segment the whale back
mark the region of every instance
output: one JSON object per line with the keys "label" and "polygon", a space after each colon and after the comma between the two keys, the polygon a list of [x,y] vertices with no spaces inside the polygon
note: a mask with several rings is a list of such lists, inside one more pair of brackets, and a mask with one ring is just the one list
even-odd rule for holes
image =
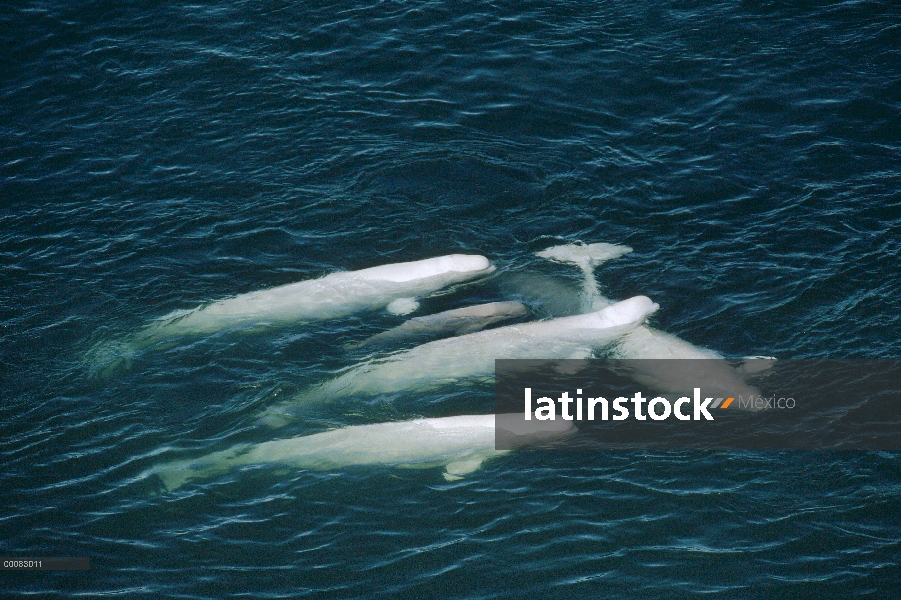
{"label": "whale back", "polygon": [[445,311],[443,315],[447,317],[507,317],[522,316],[526,314],[527,310],[523,303],[512,301],[503,301],[501,302],[494,302]]}
{"label": "whale back", "polygon": [[470,276],[491,273],[494,269],[486,257],[479,255],[473,255],[453,254],[411,262],[382,265],[354,272],[357,277],[370,281],[386,281],[398,283],[402,283],[454,273]]}

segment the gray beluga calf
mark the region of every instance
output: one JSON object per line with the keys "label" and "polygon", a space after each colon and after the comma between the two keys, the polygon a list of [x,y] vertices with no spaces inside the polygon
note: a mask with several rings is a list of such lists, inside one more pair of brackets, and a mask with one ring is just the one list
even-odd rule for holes
{"label": "gray beluga calf", "polygon": [[647,297],[637,296],[592,313],[508,326],[430,342],[382,359],[370,361],[352,368],[336,378],[302,393],[289,401],[272,406],[264,412],[260,422],[273,427],[282,425],[291,418],[290,409],[295,406],[330,401],[350,396],[371,396],[410,390],[426,391],[457,383],[493,376],[495,359],[536,359],[587,358],[594,352],[607,346],[638,325],[659,307]]}
{"label": "gray beluga calf", "polygon": [[[765,370],[775,359],[764,357],[751,357],[740,370],[730,366],[723,355],[713,350],[696,346],[675,336],[644,325],[632,329],[621,337],[610,353],[610,357],[630,360],[643,359],[643,364],[632,363],[634,379],[665,393],[685,393],[702,381],[711,386],[711,393],[731,393],[737,395],[759,395],[759,390],[745,382],[743,374],[749,375]],[[613,302],[602,295],[593,272],[596,267],[610,259],[622,256],[632,251],[628,246],[602,244],[566,244],[552,247],[535,254],[540,257],[577,266],[582,270],[585,276],[582,304],[589,309],[607,306]],[[664,361],[650,359],[694,359],[693,368],[688,370]]]}
{"label": "gray beluga calf", "polygon": [[389,264],[356,271],[332,273],[323,277],[239,295],[189,310],[176,311],[153,321],[137,334],[122,341],[101,343],[89,354],[96,371],[130,358],[137,351],[161,342],[185,336],[208,335],[226,329],[253,330],[342,317],[364,310],[387,309],[397,314],[405,314],[419,307],[414,298],[431,294],[451,285],[466,282],[491,273],[496,269],[485,256],[454,254],[410,262]]}
{"label": "gray beluga calf", "polygon": [[533,426],[523,421],[520,414],[484,415],[469,415],[345,427],[316,434],[254,444],[242,444],[195,459],[171,462],[153,467],[146,475],[156,475],[169,491],[176,489],[190,481],[218,476],[245,465],[272,464],[315,470],[331,470],[360,465],[381,465],[405,468],[425,468],[444,467],[444,479],[455,480],[478,469],[485,460],[505,454],[510,450],[495,450],[496,434],[506,435],[504,448],[513,448],[549,441],[575,432],[572,422],[560,421]]}
{"label": "gray beluga calf", "polygon": [[359,348],[367,345],[392,343],[401,341],[462,335],[479,331],[492,324],[526,315],[528,310],[521,302],[495,302],[450,310],[430,315],[413,318],[399,326],[371,337],[361,342],[348,344],[347,348]]}

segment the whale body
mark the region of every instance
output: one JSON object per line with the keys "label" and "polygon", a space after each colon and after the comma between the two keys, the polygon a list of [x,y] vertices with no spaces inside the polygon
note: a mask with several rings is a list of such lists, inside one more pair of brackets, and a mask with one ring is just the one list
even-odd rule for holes
{"label": "whale body", "polygon": [[[609,354],[611,358],[631,360],[641,359],[644,363],[631,363],[633,379],[665,393],[686,394],[701,382],[706,383],[705,392],[739,396],[759,396],[759,390],[745,382],[743,375],[764,370],[775,360],[767,357],[755,357],[749,360],[740,371],[730,366],[723,355],[713,350],[696,346],[671,334],[657,330],[646,325],[641,325],[632,329],[619,338]],[[567,244],[552,247],[535,254],[540,257],[560,262],[573,264],[581,269],[584,275],[582,305],[584,310],[596,310],[613,302],[602,295],[594,274],[594,269],[608,260],[630,253],[633,248],[611,244]],[[681,368],[674,364],[656,359],[695,359],[692,371]]]}
{"label": "whale body", "polygon": [[135,352],[163,341],[186,336],[208,335],[226,329],[259,329],[341,317],[360,311],[386,308],[402,315],[418,307],[413,298],[430,294],[450,285],[465,282],[491,273],[496,269],[485,256],[455,254],[411,262],[390,264],[349,272],[338,272],[319,278],[243,294],[208,304],[195,309],[174,312],[155,320],[137,334],[123,341],[98,344],[88,356],[95,372],[110,368],[129,359]]}
{"label": "whale body", "polygon": [[358,348],[373,344],[386,344],[395,342],[462,335],[479,331],[494,323],[523,316],[529,311],[521,302],[495,302],[455,309],[411,319],[399,326],[371,337],[361,342],[346,345],[350,348]]}
{"label": "whale body", "polygon": [[515,448],[552,440],[575,432],[572,422],[560,421],[533,426],[523,420],[520,414],[483,415],[469,415],[345,427],[316,434],[253,444],[241,444],[196,459],[177,461],[156,466],[147,474],[157,476],[168,490],[173,490],[192,480],[217,476],[245,465],[273,463],[298,468],[317,470],[332,470],[355,465],[381,465],[405,468],[430,468],[444,466],[444,479],[455,480],[478,469],[485,460],[505,454],[510,450],[495,450],[496,434],[505,436],[504,448]]}
{"label": "whale body", "polygon": [[659,307],[647,297],[637,296],[592,313],[507,326],[427,343],[382,359],[367,362],[352,368],[338,377],[299,395],[289,401],[272,406],[264,412],[260,422],[273,427],[283,425],[290,417],[290,407],[298,405],[325,402],[353,395],[369,396],[413,389],[423,391],[493,375],[495,359],[537,359],[588,358],[594,351],[611,344]]}

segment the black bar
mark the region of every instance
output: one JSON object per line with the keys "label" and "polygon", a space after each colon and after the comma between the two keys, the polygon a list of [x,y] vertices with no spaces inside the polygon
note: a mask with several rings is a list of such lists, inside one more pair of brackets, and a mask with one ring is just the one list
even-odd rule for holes
{"label": "black bar", "polygon": [[0,570],[4,571],[21,570],[39,571],[58,570],[90,570],[90,558],[86,557],[38,557],[34,558],[10,557],[4,557],[0,559]]}

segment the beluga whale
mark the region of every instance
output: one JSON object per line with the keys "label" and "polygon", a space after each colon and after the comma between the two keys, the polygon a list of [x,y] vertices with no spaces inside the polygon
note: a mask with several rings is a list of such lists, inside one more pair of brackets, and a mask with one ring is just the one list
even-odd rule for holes
{"label": "beluga whale", "polygon": [[585,358],[613,343],[638,325],[659,306],[645,296],[636,296],[592,313],[506,326],[426,343],[381,359],[371,360],[351,368],[336,378],[314,387],[287,401],[272,406],[263,413],[260,423],[276,428],[291,420],[293,407],[330,402],[351,396],[372,396],[409,390],[426,391],[450,385],[488,379],[493,375],[495,359],[542,359]]}
{"label": "beluga whale", "polygon": [[396,314],[405,314],[419,308],[415,298],[429,295],[451,285],[470,281],[491,273],[496,269],[485,256],[453,254],[410,262],[388,264],[355,271],[333,273],[317,279],[303,281],[235,296],[207,304],[194,309],[176,311],[154,320],[135,335],[116,342],[102,342],[89,351],[89,360],[95,373],[105,372],[124,362],[128,362],[135,353],[160,343],[187,336],[202,336],[229,329],[249,331],[343,317],[359,311],[385,309]]}
{"label": "beluga whale", "polygon": [[454,309],[430,315],[412,318],[401,325],[370,337],[360,342],[346,344],[346,348],[353,349],[375,344],[389,344],[410,341],[426,341],[437,338],[462,335],[479,331],[492,324],[524,316],[529,312],[526,306],[519,302],[508,301],[483,304]]}
{"label": "beluga whale", "polygon": [[[443,477],[449,481],[457,480],[479,468],[484,461],[508,453],[507,448],[518,448],[540,443],[547,443],[576,431],[571,421],[561,420],[534,425],[524,421],[519,414],[490,414],[421,419],[345,427],[315,434],[254,444],[241,444],[194,459],[176,461],[155,466],[143,475],[158,477],[168,491],[175,490],[189,481],[215,477],[247,465],[275,464],[302,469],[319,470],[335,470],[348,467],[381,465],[402,468],[444,468]],[[504,436],[503,450],[495,449],[497,435]]]}
{"label": "beluga whale", "polygon": [[[676,336],[643,324],[633,328],[620,337],[607,356],[627,360],[641,359],[641,362],[629,363],[633,369],[632,378],[665,393],[681,394],[691,390],[693,386],[702,381],[714,387],[710,391],[726,394],[759,396],[759,389],[746,383],[744,376],[765,372],[776,359],[769,357],[747,357],[739,368],[731,367],[723,355],[711,349],[696,346]],[[583,272],[582,310],[597,310],[615,302],[602,295],[593,271],[604,262],[632,252],[631,247],[602,243],[590,244],[570,243],[551,247],[535,254],[539,257],[576,266]],[[688,370],[667,359],[693,359],[692,369]]]}

